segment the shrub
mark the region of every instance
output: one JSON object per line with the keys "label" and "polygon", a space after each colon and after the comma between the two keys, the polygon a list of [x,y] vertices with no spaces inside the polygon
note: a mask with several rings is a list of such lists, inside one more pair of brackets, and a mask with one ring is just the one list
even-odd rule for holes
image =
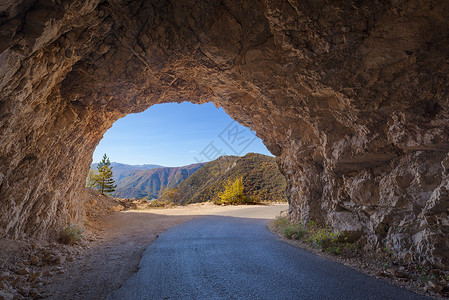
{"label": "shrub", "polygon": [[289,239],[295,239],[299,240],[303,239],[303,238],[306,233],[306,231],[303,224],[293,223],[292,223],[288,225],[283,229],[283,236]]}
{"label": "shrub", "polygon": [[80,229],[78,225],[74,224],[69,224],[68,226],[63,229],[60,235],[59,241],[64,244],[69,245],[71,245],[80,240],[84,238],[83,234],[84,230]]}
{"label": "shrub", "polygon": [[327,248],[326,251],[331,254],[338,255],[342,252],[341,251],[340,247],[336,246],[331,246]]}
{"label": "shrub", "polygon": [[280,230],[286,227],[290,222],[288,218],[280,215],[276,217],[276,218],[273,222],[273,224],[276,230]]}
{"label": "shrub", "polygon": [[255,203],[256,201],[245,195],[244,191],[243,178],[241,177],[233,181],[229,181],[226,183],[224,191],[218,193],[219,202],[216,204],[244,204]]}
{"label": "shrub", "polygon": [[349,255],[357,251],[357,245],[353,243],[348,243],[344,237],[342,233],[338,232],[334,232],[328,227],[318,226],[315,222],[311,221],[306,224],[301,222],[298,223],[290,222],[287,217],[280,215],[273,221],[273,228],[277,233],[282,235],[286,238],[291,239],[301,240],[313,247],[337,255]]}
{"label": "shrub", "polygon": [[309,228],[309,236],[308,238],[310,243],[315,247],[319,248],[324,251],[325,250],[326,250],[330,247],[334,247],[334,246],[337,242],[338,238],[340,235],[340,233],[336,233],[331,230],[329,227],[321,228],[317,226],[313,223]]}
{"label": "shrub", "polygon": [[420,280],[424,283],[427,284],[428,282],[437,283],[441,280],[443,279],[447,281],[447,280],[449,276],[448,276],[444,274],[438,274],[437,270],[431,270],[429,267],[420,265],[415,265],[414,267],[415,271],[418,275]]}
{"label": "shrub", "polygon": [[152,200],[147,204],[146,208],[159,208],[172,207],[177,205],[177,204],[170,201],[158,200]]}

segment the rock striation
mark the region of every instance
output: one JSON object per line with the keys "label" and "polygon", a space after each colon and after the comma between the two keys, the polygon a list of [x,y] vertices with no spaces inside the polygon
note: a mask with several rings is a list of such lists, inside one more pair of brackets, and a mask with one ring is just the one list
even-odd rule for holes
{"label": "rock striation", "polygon": [[84,183],[95,147],[112,123],[127,114],[141,111],[156,103],[190,101],[196,103],[210,101],[226,110],[234,119],[256,131],[271,152],[277,156],[279,165],[288,182],[288,194],[292,218],[322,222],[360,237],[367,249],[389,248],[398,257],[449,269],[449,106],[448,102],[449,62],[449,3],[445,0],[404,0],[310,1],[288,0],[210,1],[174,0],[157,1],[89,0],[5,0],[0,5],[0,203],[0,237],[20,238],[24,236],[49,237],[68,222],[83,220],[81,204]]}

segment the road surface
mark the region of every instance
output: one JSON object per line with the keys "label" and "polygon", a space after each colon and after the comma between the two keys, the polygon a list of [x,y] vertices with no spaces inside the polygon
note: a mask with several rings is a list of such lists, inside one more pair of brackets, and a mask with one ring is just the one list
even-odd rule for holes
{"label": "road surface", "polygon": [[145,250],[139,266],[139,271],[123,284],[121,288],[111,293],[107,299],[264,299],[420,299],[425,298],[353,270],[343,265],[325,259],[284,242],[266,229],[266,222],[286,206],[266,207],[251,207],[218,215],[200,217],[173,227],[165,232]]}

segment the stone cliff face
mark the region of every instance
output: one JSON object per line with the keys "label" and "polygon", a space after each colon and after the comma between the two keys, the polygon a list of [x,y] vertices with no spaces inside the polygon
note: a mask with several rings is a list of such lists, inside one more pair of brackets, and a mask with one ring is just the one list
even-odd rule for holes
{"label": "stone cliff face", "polygon": [[312,1],[277,0],[255,1],[205,1],[41,0],[7,0],[0,4],[0,213],[0,236],[16,238],[27,236],[44,237],[53,234],[69,220],[78,221],[84,217],[79,204],[94,148],[113,122],[129,113],[141,111],[156,103],[188,101],[199,103],[210,101],[224,108],[234,119],[256,131],[274,155],[287,179],[291,217],[298,219],[314,219],[361,237],[368,249],[388,247],[400,258],[418,260],[449,269],[449,104],[448,99],[449,51],[449,4],[446,0]]}

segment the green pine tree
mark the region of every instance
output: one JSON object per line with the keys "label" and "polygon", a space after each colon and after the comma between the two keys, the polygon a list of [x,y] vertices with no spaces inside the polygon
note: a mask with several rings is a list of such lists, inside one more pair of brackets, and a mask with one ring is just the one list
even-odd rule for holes
{"label": "green pine tree", "polygon": [[98,173],[93,177],[96,184],[93,186],[96,187],[103,195],[105,194],[109,194],[115,191],[116,186],[113,177],[112,167],[109,159],[105,153],[101,161],[98,165],[97,167]]}

